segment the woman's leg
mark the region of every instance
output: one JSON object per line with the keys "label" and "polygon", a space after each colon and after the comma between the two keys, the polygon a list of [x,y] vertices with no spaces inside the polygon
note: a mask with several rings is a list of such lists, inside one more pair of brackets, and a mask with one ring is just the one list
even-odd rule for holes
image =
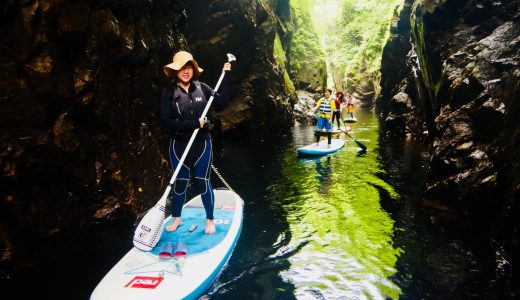
{"label": "woman's leg", "polygon": [[[190,174],[189,168],[184,164],[183,164],[174,183],[172,190],[172,205],[171,203],[173,222],[165,229],[168,231],[172,231],[176,230],[181,223],[181,217],[182,207],[184,203],[186,196],[186,192],[189,180]],[[186,147],[187,143],[183,141],[177,141],[173,139],[170,140],[169,153],[171,166],[173,171],[177,168],[180,158]]]}
{"label": "woman's leg", "polygon": [[199,150],[195,158],[194,169],[195,183],[201,194],[202,201],[206,212],[206,224],[205,233],[210,234],[215,233],[214,217],[213,215],[215,199],[214,192],[210,180],[212,157],[212,144],[211,139],[206,139],[200,152]]}
{"label": "woman's leg", "polygon": [[338,129],[340,126],[340,115],[339,111],[334,110],[336,111],[333,112],[332,119],[332,126],[334,123],[334,121],[335,119],[338,125]]}

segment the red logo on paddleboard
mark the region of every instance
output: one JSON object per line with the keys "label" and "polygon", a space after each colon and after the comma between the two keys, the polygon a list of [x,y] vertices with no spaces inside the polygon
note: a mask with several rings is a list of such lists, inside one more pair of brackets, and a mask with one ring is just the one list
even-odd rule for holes
{"label": "red logo on paddleboard", "polygon": [[139,288],[154,289],[158,286],[163,279],[163,277],[157,277],[139,276],[135,276],[130,282],[125,285],[125,287],[135,288]]}

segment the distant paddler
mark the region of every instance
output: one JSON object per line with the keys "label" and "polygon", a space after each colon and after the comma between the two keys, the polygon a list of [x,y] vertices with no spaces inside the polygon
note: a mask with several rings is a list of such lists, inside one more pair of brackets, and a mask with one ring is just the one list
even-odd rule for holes
{"label": "distant paddler", "polygon": [[355,109],[355,99],[351,94],[347,94],[347,104],[346,106],[347,116],[344,120],[344,122],[349,123],[357,122],[357,120],[354,116],[353,113]]}
{"label": "distant paddler", "polygon": [[332,138],[331,134],[332,128],[332,112],[336,108],[334,99],[331,98],[332,90],[329,88],[327,88],[324,93],[324,97],[320,98],[317,102],[315,108],[314,106],[313,111],[319,110],[318,121],[317,119],[316,138],[316,145],[319,145],[319,141],[321,137],[322,130],[325,128],[326,129],[328,141],[327,146],[330,147]]}

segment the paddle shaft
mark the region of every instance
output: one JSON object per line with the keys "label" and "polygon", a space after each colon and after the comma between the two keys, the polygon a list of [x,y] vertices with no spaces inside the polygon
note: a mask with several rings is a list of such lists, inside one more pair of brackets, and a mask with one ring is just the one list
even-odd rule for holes
{"label": "paddle shaft", "polygon": [[[163,201],[166,202],[166,200],[176,179],[191,147],[200,128],[200,126],[194,130],[186,147],[173,174],[165,191],[159,202]],[[225,71],[222,71],[221,75],[214,89],[214,91],[205,107],[205,108],[200,118],[204,118],[209,110],[214,98],[214,95],[217,91],[225,75]]]}
{"label": "paddle shaft", "polygon": [[[359,147],[364,151],[368,150],[367,149],[367,147],[365,145],[358,141],[353,137],[346,131],[341,130],[341,128],[337,128],[341,131],[354,140]],[[345,126],[345,127],[347,126],[345,122],[342,119],[341,121]]]}

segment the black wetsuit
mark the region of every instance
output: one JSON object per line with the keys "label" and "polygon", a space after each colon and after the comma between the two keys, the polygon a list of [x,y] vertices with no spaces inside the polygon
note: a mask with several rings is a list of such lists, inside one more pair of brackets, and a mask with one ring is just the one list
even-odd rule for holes
{"label": "black wetsuit", "polygon": [[[192,81],[187,91],[173,83],[162,91],[160,107],[160,115],[163,126],[171,130],[169,151],[171,167],[175,170],[192,134],[195,129],[200,127],[199,120],[209,99],[213,93],[213,89],[206,84],[196,81]],[[207,125],[199,130],[173,186],[172,207],[172,216],[180,217],[185,198],[191,170],[194,174],[195,184],[200,191],[207,219],[213,219],[214,195],[210,180],[212,153],[212,144],[208,126]],[[224,106],[229,100],[229,87],[228,80],[229,74],[226,74],[220,88],[219,93],[215,93],[212,106]]]}

